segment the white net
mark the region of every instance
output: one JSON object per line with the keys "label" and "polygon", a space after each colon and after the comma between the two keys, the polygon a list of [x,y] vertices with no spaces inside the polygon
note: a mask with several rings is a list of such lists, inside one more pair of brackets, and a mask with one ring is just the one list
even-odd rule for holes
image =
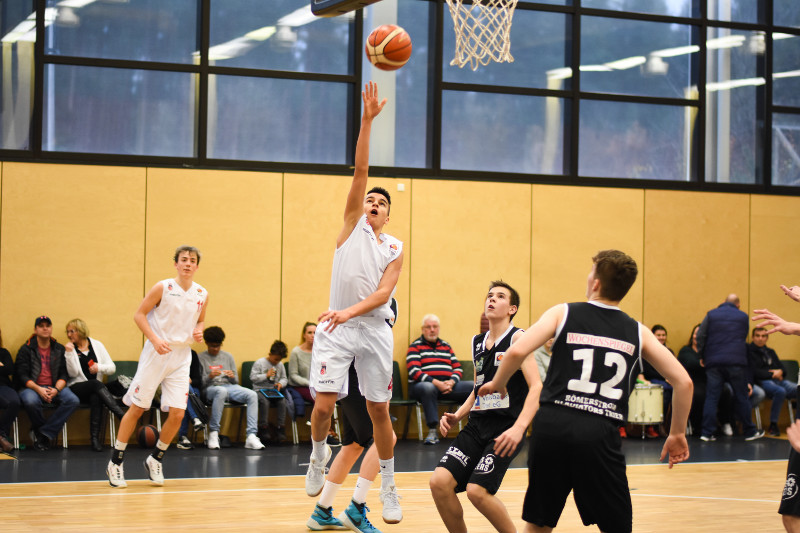
{"label": "white net", "polygon": [[474,0],[470,3],[465,3],[461,0],[446,0],[453,19],[456,41],[455,56],[450,64],[462,67],[468,64],[475,71],[479,65],[487,65],[490,61],[501,62],[513,62],[514,60],[510,52],[510,32],[513,14],[518,0]]}

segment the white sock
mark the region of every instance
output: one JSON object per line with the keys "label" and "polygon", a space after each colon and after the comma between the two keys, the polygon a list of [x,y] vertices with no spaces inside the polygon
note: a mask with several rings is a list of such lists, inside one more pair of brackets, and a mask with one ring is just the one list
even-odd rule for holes
{"label": "white sock", "polygon": [[326,438],[321,441],[316,441],[312,439],[312,456],[315,460],[319,461],[323,461],[325,458],[326,442]]}
{"label": "white sock", "polygon": [[168,449],[169,445],[169,443],[165,443],[163,442],[159,439],[156,445],[156,447],[160,450],[165,451]]}
{"label": "white sock", "polygon": [[117,439],[115,442],[114,448],[118,450],[123,451],[125,450],[128,444]]}
{"label": "white sock", "polygon": [[323,508],[327,508],[331,507],[335,497],[341,485],[326,480],[322,490],[318,504]]}
{"label": "white sock", "polygon": [[361,504],[366,502],[368,492],[373,482],[364,478],[359,476],[355,487],[352,499],[357,503]]}
{"label": "white sock", "polygon": [[385,460],[379,459],[381,478],[381,486],[382,490],[391,487],[395,485],[394,480],[394,457]]}

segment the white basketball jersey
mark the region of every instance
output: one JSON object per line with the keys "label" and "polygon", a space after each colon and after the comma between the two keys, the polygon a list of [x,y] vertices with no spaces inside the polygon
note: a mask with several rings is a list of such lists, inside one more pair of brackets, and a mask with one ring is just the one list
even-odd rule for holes
{"label": "white basketball jersey", "polygon": [[[387,234],[381,234],[382,243],[378,243],[373,230],[367,220],[366,215],[362,215],[349,237],[335,252],[332,273],[330,295],[330,310],[342,310],[363,300],[376,291],[386,267],[400,255],[403,245],[401,241]],[[363,316],[385,319],[392,318],[394,315],[388,303],[377,308]],[[392,297],[396,290],[392,289]]]}
{"label": "white basketball jersey", "polygon": [[155,334],[172,345],[191,345],[194,341],[192,335],[207,297],[207,291],[194,281],[188,291],[184,291],[174,278],[160,281],[163,288],[160,303],[147,314],[148,323]]}

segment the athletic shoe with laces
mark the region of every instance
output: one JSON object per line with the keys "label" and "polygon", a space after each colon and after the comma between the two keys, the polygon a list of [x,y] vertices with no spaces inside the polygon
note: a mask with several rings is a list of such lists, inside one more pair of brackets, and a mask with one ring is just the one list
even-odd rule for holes
{"label": "athletic shoe with laces", "polygon": [[330,459],[332,454],[331,446],[325,444],[325,456],[324,461],[316,461],[312,452],[305,479],[305,488],[308,496],[313,497],[319,495],[323,488],[325,481],[325,474],[326,466]]}
{"label": "athletic shoe with laces", "polygon": [[164,479],[162,467],[162,463],[156,459],[151,455],[148,455],[144,462],[145,469],[152,484],[160,486],[164,485]]}
{"label": "athletic shoe with laces", "polygon": [[194,447],[193,443],[189,440],[187,436],[184,435],[179,437],[176,447],[179,449],[186,450],[193,449]]}
{"label": "athletic shoe with laces", "polygon": [[761,431],[756,431],[756,432],[749,436],[745,437],[745,441],[752,441],[757,440],[763,437],[765,433],[763,430],[759,430]]}
{"label": "athletic shoe with laces", "polygon": [[264,449],[265,445],[259,439],[255,434],[249,434],[246,439],[244,447],[247,449],[255,449],[257,450]]}
{"label": "athletic shoe with laces", "polygon": [[332,507],[325,508],[317,504],[314,511],[308,521],[307,524],[308,529],[313,531],[330,530],[344,530],[348,529],[334,516]]}
{"label": "athletic shoe with laces", "polygon": [[207,447],[210,449],[220,449],[219,435],[219,431],[211,431],[209,435]]}
{"label": "athletic shoe with laces", "polygon": [[733,436],[733,431],[732,427],[730,423],[726,423],[722,425],[722,433],[726,436]]}
{"label": "athletic shoe with laces", "polygon": [[193,427],[196,433],[197,432],[202,431],[204,426],[203,422],[198,418],[194,418],[193,421]]}
{"label": "athletic shoe with laces", "polygon": [[342,524],[354,532],[369,533],[380,533],[380,531],[371,524],[368,519],[366,513],[369,509],[365,503],[359,504],[351,500],[350,504],[345,511],[340,514],[338,518]]}
{"label": "athletic shoe with laces", "polygon": [[122,463],[118,465],[109,460],[107,467],[107,475],[111,486],[117,488],[123,488],[128,487],[124,477],[124,472]]}
{"label": "athletic shoe with laces", "polygon": [[701,435],[700,440],[704,441],[705,442],[712,442],[716,440],[716,437],[713,435],[708,436],[704,435]]}
{"label": "athletic shoe with laces", "polygon": [[433,445],[439,443],[439,439],[437,435],[437,431],[436,428],[431,428],[423,442],[426,445]]}
{"label": "athletic shoe with laces", "polygon": [[382,489],[379,496],[380,500],[383,505],[382,517],[384,522],[388,524],[395,524],[401,522],[403,517],[399,501],[401,497],[398,494],[394,485],[386,489]]}

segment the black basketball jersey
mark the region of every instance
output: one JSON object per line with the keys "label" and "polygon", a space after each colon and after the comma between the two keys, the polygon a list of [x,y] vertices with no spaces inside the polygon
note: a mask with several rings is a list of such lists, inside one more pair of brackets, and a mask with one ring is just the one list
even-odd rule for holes
{"label": "black basketball jersey", "polygon": [[481,333],[473,337],[472,345],[473,351],[473,360],[476,372],[475,387],[475,404],[470,412],[470,416],[499,416],[510,417],[515,419],[519,416],[529,389],[528,384],[522,371],[518,370],[512,375],[507,384],[507,396],[501,399],[498,393],[481,397],[477,396],[477,391],[483,384],[493,380],[504,354],[509,349],[514,334],[521,329],[510,325],[506,332],[496,339],[492,348],[486,348],[485,343],[488,332]]}
{"label": "black basketball jersey", "polygon": [[641,343],[638,322],[617,308],[595,303],[583,302],[566,304],[566,316],[559,329],[552,350],[552,356],[540,398],[540,404],[548,403],[580,410],[606,417],[619,424],[623,424],[627,417],[628,400],[640,368]]}

